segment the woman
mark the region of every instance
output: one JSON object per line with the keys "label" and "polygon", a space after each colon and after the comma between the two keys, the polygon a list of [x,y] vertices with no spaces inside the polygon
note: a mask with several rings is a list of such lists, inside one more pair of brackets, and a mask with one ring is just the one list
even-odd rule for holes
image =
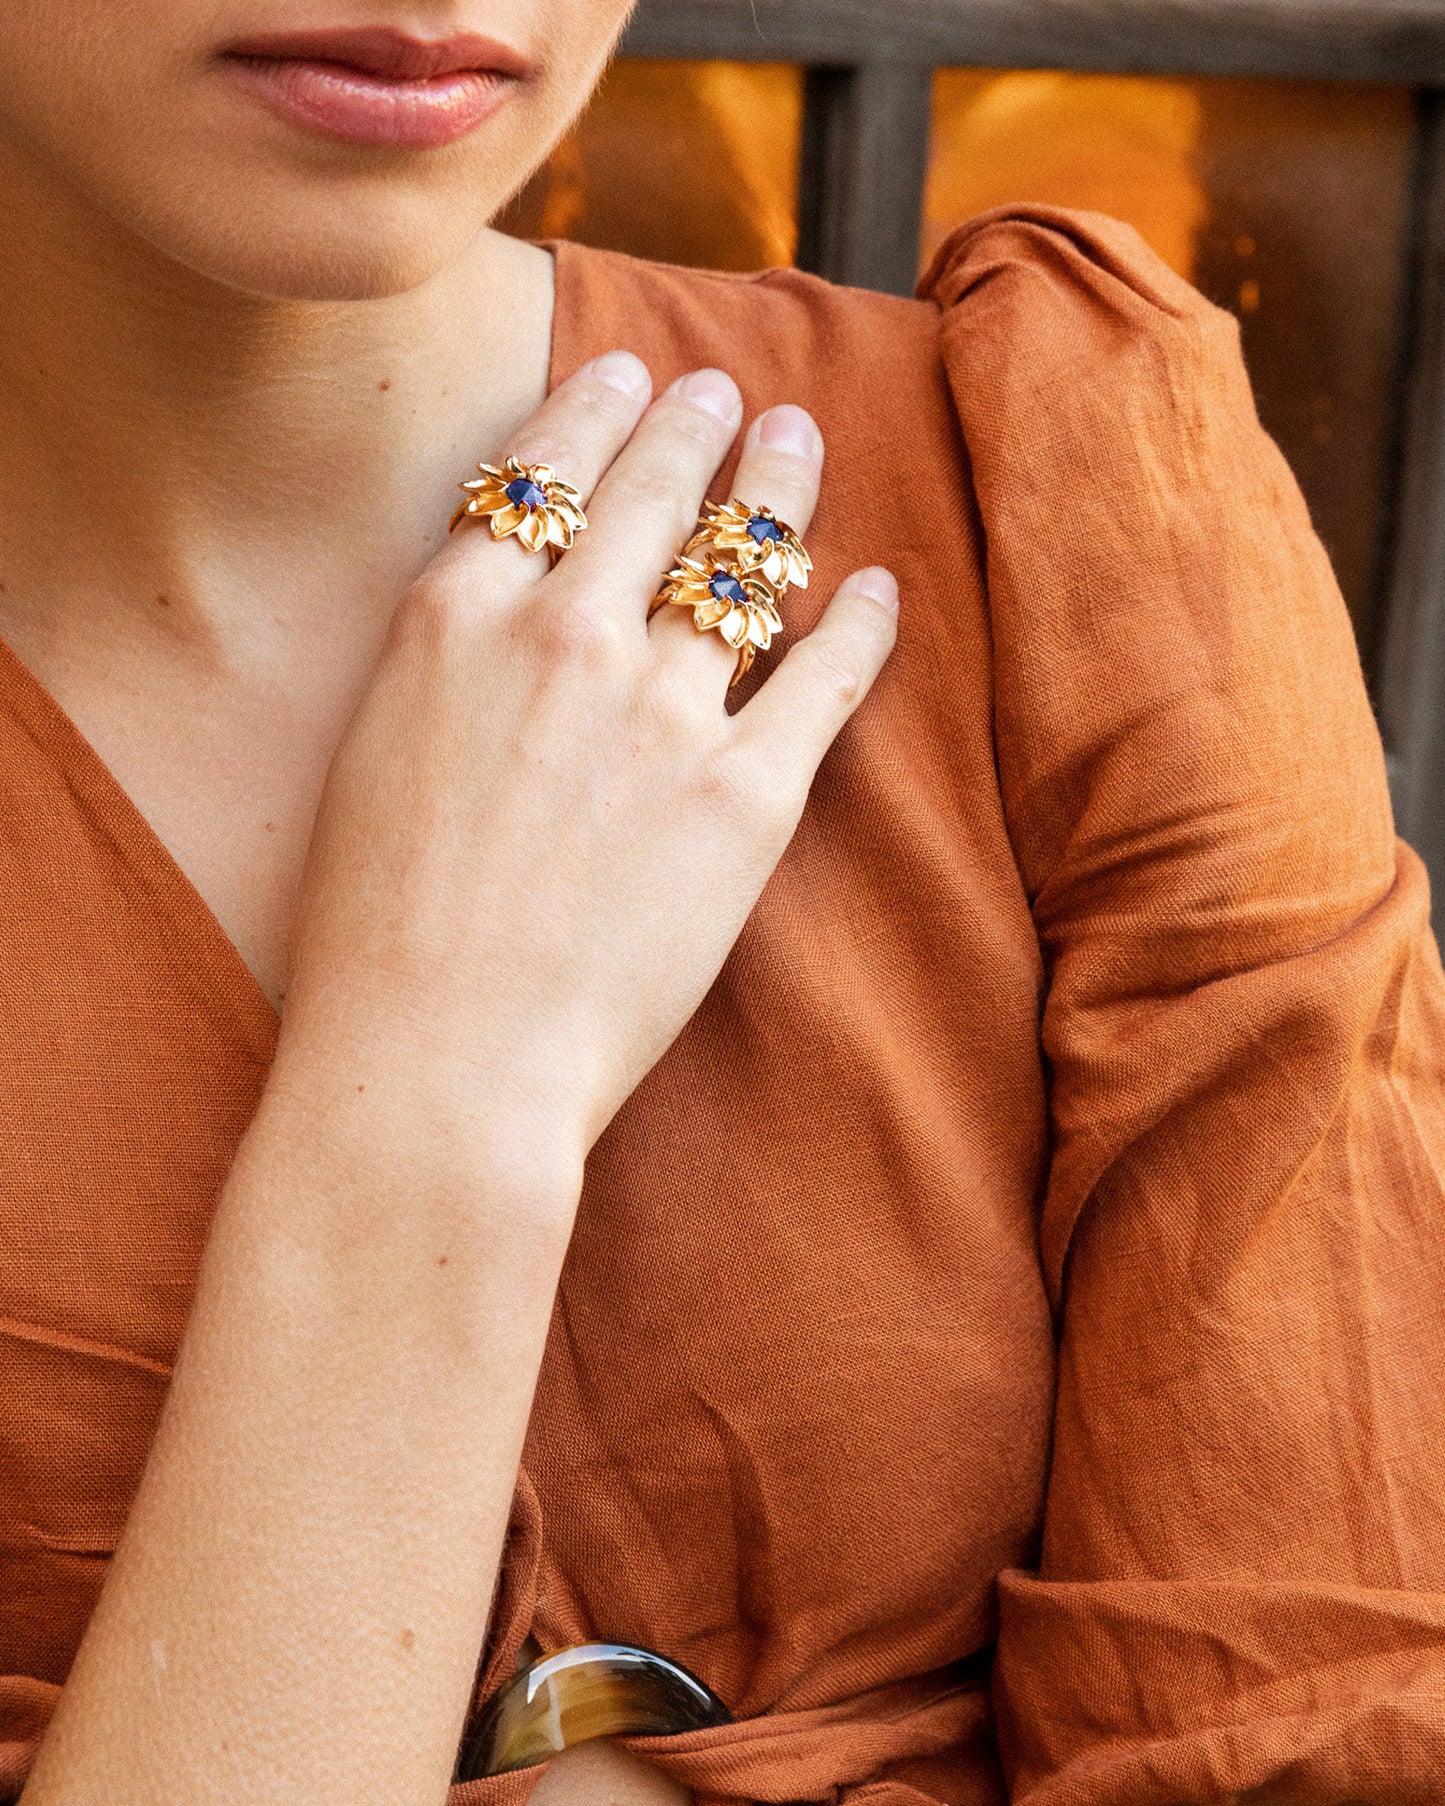
{"label": "woman", "polygon": [[[945,250],[916,303],[841,292],[791,272],[734,280],[507,242],[486,225],[583,103],[623,22],[622,0],[12,1],[1,20],[0,699],[4,1468],[0,1499],[0,1789],[31,1806],[441,1800],[466,1722],[538,1653],[602,1639],[657,1650],[717,1691],[732,1723],[569,1748],[553,1763],[464,1781],[454,1803],[705,1798],[1138,1806],[1209,1799],[1420,1800],[1445,1770],[1445,1411],[1439,1397],[1445,999],[1420,863],[1393,843],[1381,759],[1343,610],[1293,484],[1255,421],[1231,326],[1109,223],[1027,210],[978,221]],[[725,706],[736,650],[654,595],[709,498],[764,509],[808,536],[813,582],[744,597],[745,626],[778,604],[791,650],[760,659]],[[509,454],[574,484],[591,523],[556,563],[488,530],[532,519],[533,499],[446,528],[458,482]]]}

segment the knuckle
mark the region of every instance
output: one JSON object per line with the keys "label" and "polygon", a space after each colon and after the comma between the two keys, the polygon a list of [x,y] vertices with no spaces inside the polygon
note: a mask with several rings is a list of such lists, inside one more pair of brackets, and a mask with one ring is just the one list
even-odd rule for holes
{"label": "knuckle", "polygon": [[548,430],[539,423],[526,429],[513,444],[509,445],[504,456],[514,457],[525,465],[548,465],[566,480],[571,482],[577,454],[565,435]]}
{"label": "knuckle", "polygon": [[702,801],[711,812],[731,825],[767,821],[777,801],[778,786],[766,777],[757,764],[735,741],[719,748],[699,765],[697,782]]}
{"label": "knuckle", "polygon": [[394,637],[417,650],[436,653],[443,650],[480,617],[482,606],[475,580],[466,581],[458,569],[435,571],[406,591],[393,616],[391,630]]}
{"label": "knuckle", "polygon": [[864,679],[855,659],[826,636],[815,634],[802,643],[798,651],[808,664],[815,686],[832,701],[847,709],[854,707],[863,693]]}
{"label": "knuckle", "polygon": [[528,610],[525,618],[527,636],[549,662],[560,664],[611,665],[619,660],[623,643],[622,628],[614,613],[588,592],[568,587],[554,591]]}
{"label": "knuckle", "polygon": [[728,423],[717,415],[675,394],[662,397],[656,404],[648,438],[658,440],[664,448],[679,441],[703,450],[714,451],[721,444],[728,444],[734,434]]}
{"label": "knuckle", "polygon": [[685,493],[695,493],[702,485],[689,483],[689,468],[676,456],[650,451],[628,460],[625,466],[618,469],[608,487],[608,505],[613,517],[623,519],[646,519],[658,512],[660,505],[681,515],[685,510]]}
{"label": "knuckle", "polygon": [[643,687],[639,700],[651,722],[668,735],[677,737],[686,745],[696,745],[701,734],[706,730],[708,715],[712,713],[697,685],[664,665]]}
{"label": "knuckle", "polygon": [[647,395],[620,389],[592,375],[579,388],[578,398],[583,409],[588,413],[602,416],[613,422],[631,423],[637,418],[640,407]]}

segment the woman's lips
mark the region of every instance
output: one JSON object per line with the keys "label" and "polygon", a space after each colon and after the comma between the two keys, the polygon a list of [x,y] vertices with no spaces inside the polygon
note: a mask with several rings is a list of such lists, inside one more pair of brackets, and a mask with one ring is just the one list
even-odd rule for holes
{"label": "woman's lips", "polygon": [[284,117],[334,138],[360,144],[423,148],[446,145],[467,134],[494,111],[529,68],[521,54],[493,41],[468,34],[434,42],[413,39],[382,27],[276,35],[231,46],[222,58],[232,76]]}

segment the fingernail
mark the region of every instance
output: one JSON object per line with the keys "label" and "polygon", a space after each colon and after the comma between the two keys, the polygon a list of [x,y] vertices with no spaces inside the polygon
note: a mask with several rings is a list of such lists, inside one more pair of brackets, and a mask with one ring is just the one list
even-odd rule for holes
{"label": "fingernail", "polygon": [[900,599],[899,586],[893,575],[883,567],[873,567],[860,572],[854,579],[855,586],[890,613],[898,613]]}
{"label": "fingernail", "polygon": [[740,397],[735,383],[726,373],[715,369],[703,369],[692,372],[680,379],[675,386],[678,394],[691,403],[724,422],[732,422],[740,411]]}
{"label": "fingernail", "polygon": [[771,409],[760,418],[757,435],[759,443],[769,448],[807,459],[815,457],[821,448],[821,435],[811,416],[801,408],[788,403]]}
{"label": "fingernail", "polygon": [[591,374],[605,385],[629,396],[645,395],[650,390],[650,373],[641,359],[626,350],[615,350],[597,358],[591,365]]}

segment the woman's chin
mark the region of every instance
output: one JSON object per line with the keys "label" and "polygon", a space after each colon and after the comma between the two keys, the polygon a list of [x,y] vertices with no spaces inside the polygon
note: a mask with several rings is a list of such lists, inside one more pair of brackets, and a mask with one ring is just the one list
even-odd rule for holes
{"label": "woman's chin", "polygon": [[270,245],[259,255],[245,255],[228,246],[181,259],[197,274],[237,293],[279,301],[346,302],[383,299],[419,290],[466,251],[466,239],[441,245],[437,240],[357,243],[348,240],[318,244],[314,239],[294,244]]}
{"label": "woman's chin", "polygon": [[359,301],[401,295],[421,287],[466,254],[486,225],[486,212],[474,202],[467,208],[436,207],[417,202],[402,206],[370,207],[338,198],[323,206],[273,208],[229,206],[222,214],[140,223],[142,237],[164,257],[219,287],[260,298],[320,302]]}

